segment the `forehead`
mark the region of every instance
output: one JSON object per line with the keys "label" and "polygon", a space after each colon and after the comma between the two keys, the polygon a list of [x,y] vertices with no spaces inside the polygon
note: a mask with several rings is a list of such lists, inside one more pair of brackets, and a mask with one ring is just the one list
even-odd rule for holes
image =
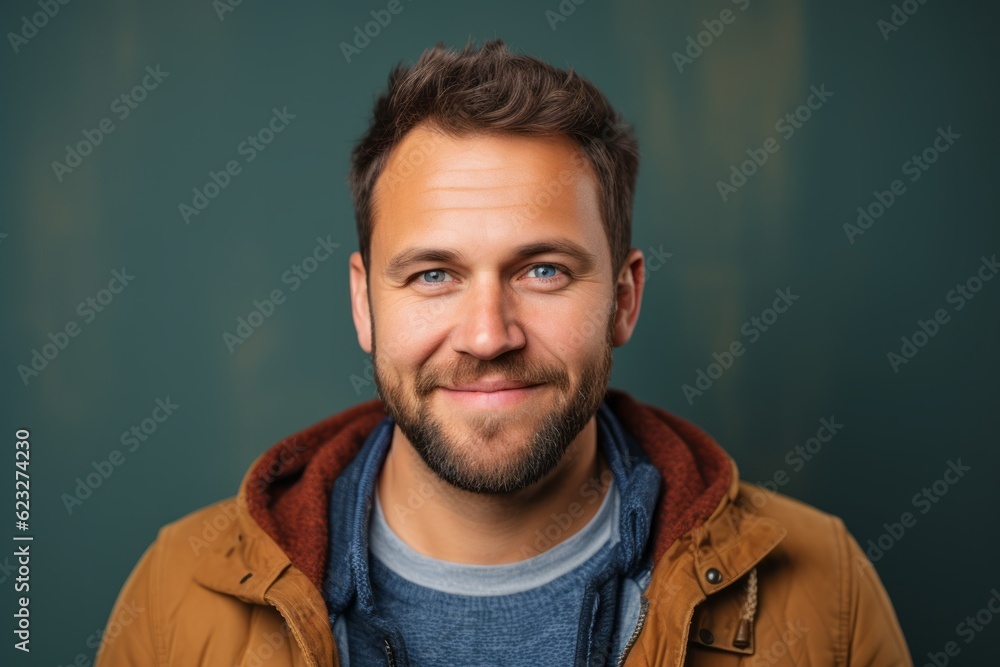
{"label": "forehead", "polygon": [[588,246],[593,252],[610,254],[601,221],[598,182],[588,159],[572,139],[563,135],[536,137],[507,134],[451,136],[420,125],[409,132],[394,149],[373,191],[373,228],[371,242],[372,255],[396,251],[400,245],[415,244],[454,247],[468,241],[489,241],[494,244],[526,243],[544,237],[563,236]]}

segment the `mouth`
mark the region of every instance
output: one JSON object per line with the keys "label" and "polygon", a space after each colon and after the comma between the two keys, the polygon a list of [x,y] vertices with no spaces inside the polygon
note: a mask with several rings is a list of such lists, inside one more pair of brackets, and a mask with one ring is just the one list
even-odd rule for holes
{"label": "mouth", "polygon": [[447,400],[467,407],[480,408],[503,408],[518,404],[535,397],[544,385],[540,384],[532,384],[501,379],[483,379],[475,382],[458,384],[448,387],[440,386],[439,391]]}

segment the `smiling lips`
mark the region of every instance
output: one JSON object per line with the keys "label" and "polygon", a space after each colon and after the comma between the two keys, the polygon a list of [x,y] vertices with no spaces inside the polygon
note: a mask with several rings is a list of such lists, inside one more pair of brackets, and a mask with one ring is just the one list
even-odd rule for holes
{"label": "smiling lips", "polygon": [[482,408],[500,408],[510,406],[521,402],[533,396],[544,385],[538,384],[531,384],[503,379],[482,379],[474,382],[457,384],[451,387],[440,387],[440,391],[450,400],[469,407]]}

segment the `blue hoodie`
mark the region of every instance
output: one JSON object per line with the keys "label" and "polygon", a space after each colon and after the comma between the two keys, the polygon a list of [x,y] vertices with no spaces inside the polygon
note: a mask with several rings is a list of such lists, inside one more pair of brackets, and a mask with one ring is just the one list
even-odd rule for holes
{"label": "blue hoodie", "polygon": [[[617,492],[617,510],[610,542],[577,571],[583,587],[575,597],[577,606],[571,613],[578,630],[568,645],[576,647],[572,665],[614,665],[625,646],[640,614],[640,598],[649,581],[653,562],[648,543],[652,517],[663,479],[632,435],[625,431],[606,402],[597,411],[598,441],[614,478],[607,495]],[[395,423],[386,416],[370,434],[358,454],[337,479],[329,499],[330,547],[324,593],[339,654],[345,666],[379,664],[411,665],[411,661],[400,629],[389,622],[376,605],[372,588],[369,555],[369,534],[377,475],[388,452]],[[512,640],[502,658],[510,664],[526,664],[525,646]],[[476,637],[468,637],[469,656],[477,649]],[[498,656],[482,656],[476,662],[497,662]],[[569,656],[548,656],[561,664],[566,664]]]}

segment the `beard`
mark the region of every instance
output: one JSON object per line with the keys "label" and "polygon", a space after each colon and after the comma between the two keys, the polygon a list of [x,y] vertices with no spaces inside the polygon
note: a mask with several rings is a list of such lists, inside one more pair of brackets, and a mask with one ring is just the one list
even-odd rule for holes
{"label": "beard", "polygon": [[[396,374],[391,376],[383,369],[377,352],[374,319],[372,323],[372,349],[375,385],[388,413],[422,459],[435,475],[458,489],[479,494],[499,495],[519,491],[541,480],[556,467],[574,439],[594,415],[605,397],[613,363],[612,342],[615,315],[612,311],[601,350],[587,360],[575,385],[563,367],[529,360],[522,349],[508,352],[487,361],[465,354],[450,364],[436,367],[424,366],[419,369],[410,387],[406,387]],[[487,376],[502,378],[526,385],[543,385],[539,390],[556,394],[550,405],[531,399],[509,409],[476,411],[471,415],[453,412],[452,420],[463,421],[470,434],[463,438],[436,414],[431,405],[436,389],[474,381]]]}

